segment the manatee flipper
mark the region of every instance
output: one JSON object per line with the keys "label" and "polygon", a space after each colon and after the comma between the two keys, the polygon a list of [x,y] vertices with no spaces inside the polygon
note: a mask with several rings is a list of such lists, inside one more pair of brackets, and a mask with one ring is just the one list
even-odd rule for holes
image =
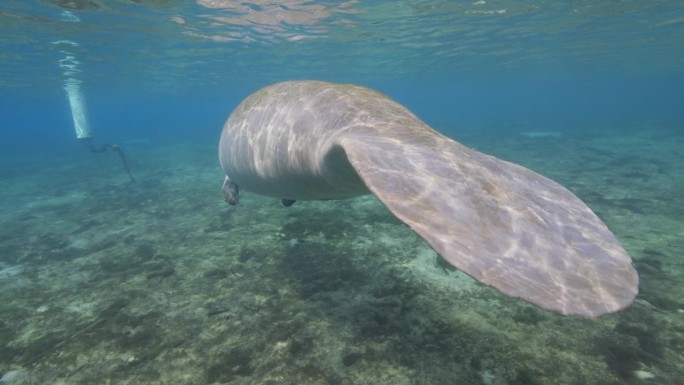
{"label": "manatee flipper", "polygon": [[283,199],[285,198],[281,199],[281,204],[285,207],[289,207],[293,205],[296,201],[297,200],[287,199]]}
{"label": "manatee flipper", "polygon": [[231,205],[237,205],[239,202],[239,186],[226,175],[222,188],[222,193],[224,201]]}
{"label": "manatee flipper", "polygon": [[622,309],[631,303],[637,291],[638,277],[626,252],[603,222],[577,197],[559,184],[520,166],[474,151],[445,137],[428,144],[412,145],[388,137],[364,138],[347,137],[339,141],[350,163],[367,186],[391,212],[418,234],[448,262],[481,282],[494,287],[507,295],[523,299],[546,309],[562,313],[594,317]]}

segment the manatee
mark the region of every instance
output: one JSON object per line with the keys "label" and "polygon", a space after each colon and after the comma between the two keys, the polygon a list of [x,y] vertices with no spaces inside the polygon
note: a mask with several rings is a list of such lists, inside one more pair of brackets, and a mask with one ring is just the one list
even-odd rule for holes
{"label": "manatee", "polygon": [[638,277],[628,254],[605,224],[575,195],[557,183],[526,168],[473,150],[435,131],[400,104],[374,90],[354,85],[314,81],[287,81],[268,86],[247,97],[232,113],[223,127],[219,147],[219,159],[226,176],[223,188],[224,200],[237,205],[240,189],[280,199],[290,204],[298,200],[321,200],[344,199],[372,193],[398,218],[422,238],[447,262],[481,282],[505,294],[561,314],[593,318],[623,309],[633,302],[638,290]]}

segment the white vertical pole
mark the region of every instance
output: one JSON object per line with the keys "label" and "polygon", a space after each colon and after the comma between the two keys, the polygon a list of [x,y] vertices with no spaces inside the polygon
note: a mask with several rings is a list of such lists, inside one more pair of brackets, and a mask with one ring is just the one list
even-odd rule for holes
{"label": "white vertical pole", "polygon": [[70,81],[66,80],[64,88],[67,94],[70,104],[76,137],[79,139],[91,138],[91,133],[87,113],[87,109],[82,91],[80,86],[80,82],[76,81]]}
{"label": "white vertical pole", "polygon": [[[81,81],[77,76],[80,71],[79,65],[81,64],[74,55],[71,48],[78,47],[78,43],[70,40],[61,40],[53,42],[53,44],[60,46],[60,50],[65,56],[58,63],[64,74],[64,86],[69,102],[71,110],[75,132],[78,139],[88,139],[92,137],[90,128],[85,100],[81,87]],[[62,14],[62,20],[69,22],[80,22],[80,20],[74,13],[65,10]]]}

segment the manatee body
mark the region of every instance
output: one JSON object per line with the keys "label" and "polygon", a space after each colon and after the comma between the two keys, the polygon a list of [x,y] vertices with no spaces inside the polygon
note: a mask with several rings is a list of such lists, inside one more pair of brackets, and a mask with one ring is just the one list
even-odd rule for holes
{"label": "manatee body", "polygon": [[224,198],[228,203],[237,204],[239,197],[238,187],[258,194],[283,199],[290,204],[297,200],[342,199],[372,193],[396,216],[420,236],[446,261],[483,283],[491,286],[510,296],[520,298],[548,310],[591,318],[619,310],[631,304],[638,291],[638,277],[629,256],[608,228],[580,199],[560,185],[523,167],[474,151],[433,130],[404,107],[380,93],[364,87],[316,81],[288,81],[265,87],[245,99],[228,118],[220,138],[219,159],[226,176],[223,189]]}

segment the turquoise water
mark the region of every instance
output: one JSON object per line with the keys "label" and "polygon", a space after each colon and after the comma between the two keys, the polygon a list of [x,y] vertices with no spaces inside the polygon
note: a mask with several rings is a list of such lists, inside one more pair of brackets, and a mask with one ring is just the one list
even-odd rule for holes
{"label": "turquoise water", "polygon": [[[549,1],[353,1],[345,2],[200,0],[196,1],[4,1],[0,12],[0,294],[0,384],[651,384],[684,384],[684,204],[684,4],[674,1],[553,2]],[[216,156],[219,133],[228,115],[244,97],[269,83],[293,79],[317,79],[370,86],[399,101],[434,128],[472,148],[527,167],[566,186],[588,204],[612,230],[632,257],[640,276],[640,295],[628,309],[594,320],[562,316],[507,297],[444,264],[428,245],[398,220],[373,196],[326,202],[298,202],[287,210],[276,200],[244,192],[239,207],[230,207],[221,200],[222,173]],[[116,152],[92,153],[76,137],[65,83],[79,84],[95,146],[117,144],[123,150],[135,182],[130,180]]]}

